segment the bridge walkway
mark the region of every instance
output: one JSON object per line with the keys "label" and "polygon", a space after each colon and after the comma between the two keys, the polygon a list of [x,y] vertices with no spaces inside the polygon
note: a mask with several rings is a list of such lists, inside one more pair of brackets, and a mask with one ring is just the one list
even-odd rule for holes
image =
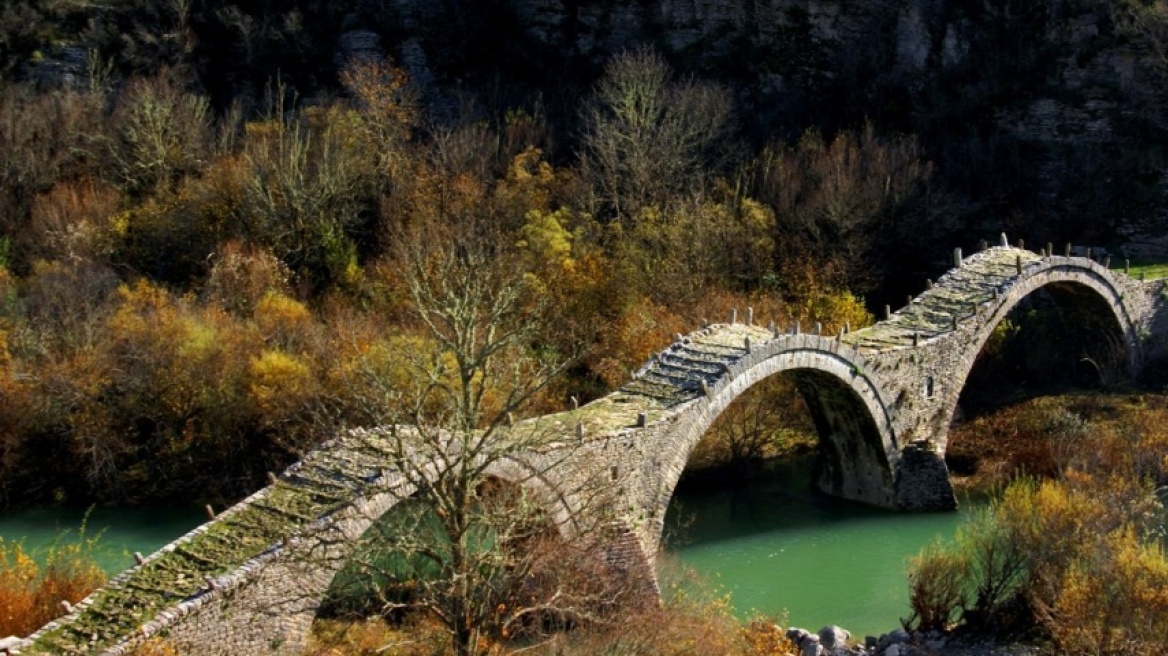
{"label": "bridge walkway", "polygon": [[358,490],[368,491],[370,483],[384,477],[382,452],[378,447],[378,433],[358,431],[321,446],[268,486],[122,573],[78,605],[68,617],[48,624],[30,637],[31,642],[20,653],[94,654],[166,617],[178,604],[198,605],[200,598],[226,583],[224,577],[241,576],[241,566],[279,547],[284,539],[331,515],[351,501]]}

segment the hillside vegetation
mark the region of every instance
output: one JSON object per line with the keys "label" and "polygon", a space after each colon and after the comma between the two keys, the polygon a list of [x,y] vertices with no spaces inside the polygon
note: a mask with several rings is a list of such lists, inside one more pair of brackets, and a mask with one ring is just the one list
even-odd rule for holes
{"label": "hillside vegetation", "polygon": [[[599,57],[537,30],[524,3],[448,3],[427,13],[410,3],[220,2],[65,2],[8,2],[0,12],[0,460],[0,505],[49,500],[236,499],[338,427],[371,422],[372,381],[403,382],[400,354],[428,346],[406,288],[403,243],[437,228],[472,233],[506,262],[521,261],[530,288],[557,306],[559,319],[526,343],[531,351],[583,357],[528,409],[539,413],[604,394],[672,336],[750,304],[764,321],[863,325],[869,308],[897,302],[943,268],[949,248],[1005,229],[1035,242],[1071,240],[1119,247],[1132,231],[1162,224],[1163,40],[1167,14],[1162,2],[989,2],[981,9],[945,4],[917,36],[948,37],[956,46],[915,68],[873,57],[865,67],[832,45],[815,17],[788,10],[772,53],[741,51],[678,52],[669,34],[630,31],[623,46]],[[1034,107],[1057,95],[1063,107],[1091,109],[1108,138],[1070,138],[1027,126]],[[1097,102],[1098,72],[1117,62],[1139,63]],[[872,2],[861,28],[900,16],[889,3]],[[878,29],[860,51],[881,46]],[[769,74],[780,86],[754,84]]]}

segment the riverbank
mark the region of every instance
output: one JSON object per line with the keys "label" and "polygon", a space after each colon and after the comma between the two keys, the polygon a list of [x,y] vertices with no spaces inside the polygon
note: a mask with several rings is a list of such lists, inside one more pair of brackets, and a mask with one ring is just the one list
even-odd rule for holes
{"label": "riverbank", "polygon": [[961,637],[937,631],[911,633],[903,629],[896,629],[880,636],[866,636],[859,644],[849,631],[839,626],[825,626],[815,633],[794,626],[785,632],[787,639],[804,655],[813,654],[817,656],[1036,656],[1043,653],[1043,647],[1021,644],[998,644],[991,640]]}

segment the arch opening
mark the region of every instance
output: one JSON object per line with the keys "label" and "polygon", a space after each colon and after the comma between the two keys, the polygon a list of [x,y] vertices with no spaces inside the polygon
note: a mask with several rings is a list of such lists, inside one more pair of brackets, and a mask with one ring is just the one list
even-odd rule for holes
{"label": "arch opening", "polygon": [[1014,306],[1007,315],[990,328],[962,388],[958,402],[962,415],[968,417],[1005,403],[1070,389],[1087,389],[1109,387],[1127,378],[1129,357],[1123,329],[1108,302],[1095,289],[1073,282],[1052,282],[1034,291]]}
{"label": "arch opening", "polygon": [[888,456],[875,421],[855,391],[831,374],[813,369],[798,369],[791,372],[797,387],[809,410],[819,438],[817,466],[817,478],[819,489],[839,498],[872,502],[869,498],[873,490],[892,488],[892,477]]}
{"label": "arch opening", "polygon": [[817,448],[816,428],[809,410],[791,375],[776,374],[756,384],[737,398],[718,416],[693,447],[678,484],[687,488],[719,487],[727,481],[734,486],[749,485],[751,480],[763,473],[768,463],[780,458],[806,456]]}
{"label": "arch opening", "polygon": [[594,536],[566,535],[544,493],[498,476],[487,476],[480,481],[469,500],[472,507],[468,522],[452,521],[442,504],[426,500],[423,492],[401,500],[370,520],[360,536],[349,541],[342,564],[332,578],[315,615],[317,620],[362,621],[379,618],[387,628],[408,626],[416,637],[432,633],[438,637],[473,630],[490,641],[519,641],[573,626],[582,610],[604,612],[604,603],[612,601],[612,574],[599,556]]}
{"label": "arch opening", "polygon": [[[883,530],[892,511],[872,505],[870,493],[848,485],[860,480],[872,480],[885,491],[894,487],[888,451],[871,408],[854,388],[855,383],[830,372],[808,368],[788,368],[764,378],[730,402],[698,440],[667,507],[663,549],[670,557],[658,561],[658,575],[666,589],[678,574],[676,564],[717,578],[717,585],[732,592],[731,604],[740,611],[785,612],[795,622],[846,622],[867,631],[896,619],[864,617],[865,607],[901,608],[902,560],[920,547],[910,540],[923,538],[900,527]],[[794,444],[779,458],[752,468],[739,466],[721,467],[722,485],[712,475],[693,471],[694,465],[707,464],[711,441],[724,438],[728,423],[745,424],[789,432]],[[856,572],[848,570],[855,557],[845,553],[862,534],[883,542],[879,564],[864,562],[865,581],[857,586]],[[782,421],[769,424],[749,415],[759,409]]]}
{"label": "arch opening", "polygon": [[[841,505],[851,501],[886,507],[893,482],[887,446],[869,407],[855,390],[835,373],[809,368],[783,369],[762,379],[730,402],[693,442],[676,485],[670,492],[664,514],[672,524],[665,531],[675,539],[686,497],[729,494],[733,505],[744,508],[757,501],[752,488],[767,486],[778,477],[794,483],[800,494],[825,495],[838,498]],[[838,503],[820,496],[820,503]],[[743,529],[752,530],[751,522],[744,522]],[[794,489],[784,482],[783,489]]]}
{"label": "arch opening", "polygon": [[892,489],[892,475],[886,438],[881,433],[872,409],[850,384],[834,372],[806,367],[782,369],[765,377],[733,399],[701,431],[694,431],[691,444],[685,446],[685,462],[679,482],[685,485],[705,486],[721,477],[740,485],[747,485],[759,474],[764,475],[767,461],[790,456],[814,454],[815,482],[820,490],[837,497],[879,505],[888,505],[873,489]]}
{"label": "arch opening", "polygon": [[992,423],[992,415],[1038,397],[1065,394],[1069,392],[1106,389],[1128,380],[1132,373],[1127,330],[1113,308],[1112,301],[1090,286],[1072,281],[1056,281],[1043,285],[1026,295],[992,326],[987,326],[977,345],[978,350],[954,404],[945,453],[946,464],[954,475],[968,477],[992,470],[1006,472],[1022,467],[1031,473],[1041,473],[1047,466],[1046,445],[1019,439],[1008,445],[992,438],[993,430],[980,426],[983,417]]}

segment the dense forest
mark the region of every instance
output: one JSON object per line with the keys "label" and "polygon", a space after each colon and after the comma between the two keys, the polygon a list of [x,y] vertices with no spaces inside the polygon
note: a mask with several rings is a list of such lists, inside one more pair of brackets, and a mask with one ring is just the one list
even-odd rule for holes
{"label": "dense forest", "polygon": [[1154,255],[1163,232],[1168,8],[1160,1],[1047,0],[914,3],[924,56],[908,67],[895,44],[905,40],[904,4],[872,0],[848,32],[829,38],[808,3],[791,3],[764,42],[749,35],[684,48],[650,19],[602,49],[577,47],[588,3],[566,3],[565,15],[531,27],[532,3],[211,0],[129,1],[106,6],[71,0],[11,0],[0,12],[0,504],[237,498],[338,427],[371,422],[375,385],[403,377],[399,353],[424,349],[427,340],[408,292],[409,246],[427,235],[484,248],[486,266],[519,266],[527,289],[555,307],[557,319],[529,338],[529,350],[574,357],[576,364],[528,409],[535,414],[610,391],[669,337],[748,305],[763,319],[859,325],[872,319],[865,308],[897,303],[944,269],[948,250],[1005,231],[1034,243],[1084,242],[1136,257]]}

